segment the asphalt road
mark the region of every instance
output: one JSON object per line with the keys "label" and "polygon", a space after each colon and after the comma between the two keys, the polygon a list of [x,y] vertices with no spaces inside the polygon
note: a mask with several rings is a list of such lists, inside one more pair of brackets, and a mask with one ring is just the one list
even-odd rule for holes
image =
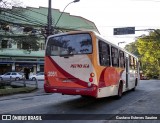
{"label": "asphalt road", "polygon": [[[9,99],[1,100],[0,103],[0,114],[85,114],[89,116],[90,117],[89,113],[90,114],[113,114],[109,117],[112,118],[112,115],[117,114],[130,114],[134,113],[143,114],[151,114],[153,113],[160,114],[160,108],[158,107],[151,110],[147,107],[150,101],[151,103],[148,107],[152,107],[155,103],[160,103],[154,96],[157,97],[160,92],[160,81],[158,80],[144,80],[139,83],[139,84],[135,91],[130,91],[126,93],[124,93],[122,98],[119,100],[117,100],[113,97],[104,98],[100,99],[87,98],[83,98],[80,96],[74,96],[57,94],[34,96],[25,97],[24,93],[24,97],[13,99]],[[82,122],[81,119],[76,120],[78,121],[73,120],[69,121],[69,120],[62,121],[64,120],[54,121],[42,121],[45,122],[63,122],[67,123],[76,122]],[[96,122],[94,123],[100,122],[105,123],[109,121],[107,121],[103,119],[101,120],[95,120],[89,121],[91,120],[84,121],[87,122]],[[95,117],[99,115],[92,115],[93,119],[97,119]],[[120,121],[115,121],[111,120],[111,121],[108,122],[118,122]],[[154,99],[152,100],[151,100],[147,97],[151,97]],[[144,106],[145,101],[149,101]],[[30,121],[24,121],[27,122],[32,122]],[[130,121],[126,121],[124,122],[128,122]],[[137,121],[140,122],[142,121]]]}

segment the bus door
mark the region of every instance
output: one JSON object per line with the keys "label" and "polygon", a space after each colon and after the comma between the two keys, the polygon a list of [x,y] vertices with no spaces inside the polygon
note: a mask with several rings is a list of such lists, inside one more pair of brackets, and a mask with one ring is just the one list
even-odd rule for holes
{"label": "bus door", "polygon": [[128,88],[129,78],[129,59],[130,58],[126,57],[126,88]]}

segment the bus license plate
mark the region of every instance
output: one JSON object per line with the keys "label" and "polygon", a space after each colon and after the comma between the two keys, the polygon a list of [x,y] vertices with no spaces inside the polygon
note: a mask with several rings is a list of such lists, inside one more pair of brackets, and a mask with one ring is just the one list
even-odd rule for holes
{"label": "bus license plate", "polygon": [[68,79],[64,80],[61,82],[72,82],[72,80]]}

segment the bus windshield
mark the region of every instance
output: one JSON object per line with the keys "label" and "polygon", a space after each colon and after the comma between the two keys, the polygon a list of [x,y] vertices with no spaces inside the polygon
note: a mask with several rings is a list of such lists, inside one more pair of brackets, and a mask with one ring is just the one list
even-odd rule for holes
{"label": "bus windshield", "polygon": [[46,49],[46,55],[49,56],[56,56],[71,55],[88,54],[92,53],[92,42],[91,37],[90,35],[86,33],[87,34],[76,34],[62,35],[49,38],[48,43]]}

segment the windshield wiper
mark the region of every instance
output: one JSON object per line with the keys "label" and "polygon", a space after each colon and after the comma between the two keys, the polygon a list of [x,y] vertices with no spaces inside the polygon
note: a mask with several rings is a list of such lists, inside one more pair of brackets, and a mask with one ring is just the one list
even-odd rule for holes
{"label": "windshield wiper", "polygon": [[60,54],[60,57],[68,58],[74,56],[74,54]]}

